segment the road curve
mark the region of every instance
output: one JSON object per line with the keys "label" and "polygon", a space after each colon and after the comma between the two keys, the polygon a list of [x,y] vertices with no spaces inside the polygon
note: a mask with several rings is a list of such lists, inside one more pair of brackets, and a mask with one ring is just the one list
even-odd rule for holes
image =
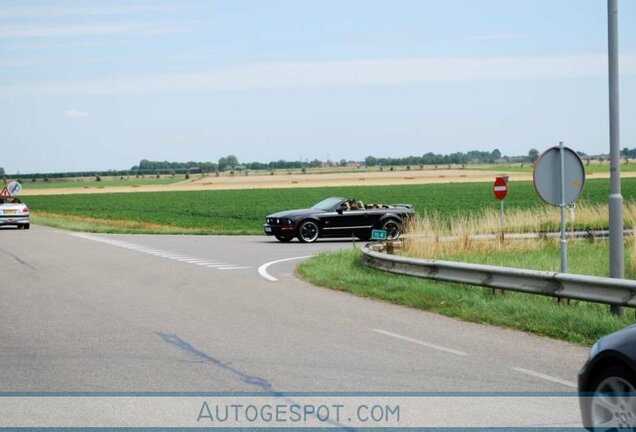
{"label": "road curve", "polygon": [[[284,260],[352,246],[351,241],[282,244],[264,237],[102,235],[73,233],[35,226],[30,231],[0,229],[0,268],[4,281],[0,287],[0,391],[259,391],[271,389],[283,391],[572,391],[577,371],[587,355],[587,348],[506,329],[470,323],[312,286],[292,276],[298,260]],[[267,271],[277,281],[267,280],[258,272],[260,266],[276,261]]]}

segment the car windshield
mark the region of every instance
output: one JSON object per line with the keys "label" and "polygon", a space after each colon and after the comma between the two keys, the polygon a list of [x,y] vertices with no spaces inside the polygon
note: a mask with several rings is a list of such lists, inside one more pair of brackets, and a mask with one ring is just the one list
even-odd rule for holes
{"label": "car windshield", "polygon": [[334,210],[337,205],[342,201],[343,201],[343,198],[328,198],[316,204],[311,208],[316,209],[317,209],[325,211],[330,211]]}

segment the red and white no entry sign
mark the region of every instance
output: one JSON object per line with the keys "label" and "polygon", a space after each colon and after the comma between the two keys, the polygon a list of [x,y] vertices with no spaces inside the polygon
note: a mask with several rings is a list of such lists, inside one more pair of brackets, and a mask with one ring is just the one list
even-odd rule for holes
{"label": "red and white no entry sign", "polygon": [[506,197],[508,189],[507,184],[507,178],[505,177],[496,177],[493,187],[493,192],[495,196],[498,200],[502,200]]}

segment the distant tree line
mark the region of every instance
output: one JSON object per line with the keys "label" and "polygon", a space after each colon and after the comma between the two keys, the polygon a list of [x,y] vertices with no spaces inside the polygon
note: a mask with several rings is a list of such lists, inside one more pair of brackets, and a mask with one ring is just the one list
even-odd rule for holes
{"label": "distant tree line", "polygon": [[[316,168],[323,166],[345,166],[349,163],[354,162],[343,159],[338,162],[324,162],[318,159],[301,161],[295,161],[279,160],[266,163],[260,162],[254,162],[240,163],[236,155],[229,155],[220,158],[217,162],[186,162],[152,161],[144,158],[136,165],[127,170],[40,173],[20,174],[12,174],[11,178],[22,179],[37,179],[115,176],[174,174],[212,173],[257,170],[268,170]],[[533,148],[529,150],[527,155],[517,156],[504,156],[498,148],[490,151],[473,150],[466,152],[456,152],[444,155],[430,152],[426,153],[421,156],[410,156],[398,158],[367,156],[363,164],[369,167],[434,165],[488,163],[509,162],[513,163],[526,162],[534,163],[539,155],[539,151]],[[620,153],[626,158],[636,158],[636,148],[630,149],[626,147]],[[4,169],[0,167],[0,176],[6,176]],[[576,152],[583,157],[588,157],[584,152]]]}
{"label": "distant tree line", "polygon": [[177,172],[181,173],[192,172],[199,172],[210,173],[216,171],[217,167],[217,164],[210,162],[185,162],[151,161],[146,159],[142,159],[139,164],[132,167],[129,171],[134,173],[145,174]]}
{"label": "distant tree line", "polygon": [[630,149],[626,147],[622,149],[621,155],[627,158],[636,158],[636,148]]}
{"label": "distant tree line", "polygon": [[538,155],[537,149],[531,149],[527,156],[502,156],[500,149],[495,149],[491,152],[474,150],[465,153],[459,152],[444,155],[430,152],[420,156],[411,156],[400,158],[379,158],[372,156],[365,157],[365,165],[370,167],[377,166],[429,165],[454,164],[488,163],[507,162],[515,162],[534,161]]}

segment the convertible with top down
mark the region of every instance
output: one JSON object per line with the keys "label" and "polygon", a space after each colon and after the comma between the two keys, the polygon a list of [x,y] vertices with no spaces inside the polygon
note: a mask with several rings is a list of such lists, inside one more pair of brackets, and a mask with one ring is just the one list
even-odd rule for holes
{"label": "convertible with top down", "polygon": [[264,231],[266,235],[273,236],[281,242],[289,242],[296,236],[300,242],[308,243],[313,242],[320,238],[346,238],[356,237],[364,241],[370,240],[372,230],[385,230],[389,241],[397,239],[402,231],[405,221],[412,217],[415,212],[410,204],[365,204],[361,201],[340,197],[330,197],[307,209],[292,210],[275,213],[267,216]]}

